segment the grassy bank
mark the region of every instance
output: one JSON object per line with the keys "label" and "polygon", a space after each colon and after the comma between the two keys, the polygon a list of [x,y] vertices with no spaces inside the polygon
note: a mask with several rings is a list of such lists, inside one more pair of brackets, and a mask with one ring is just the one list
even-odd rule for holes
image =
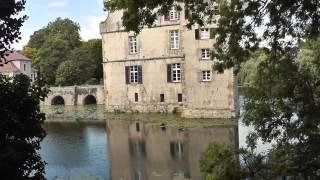
{"label": "grassy bank", "polygon": [[155,113],[121,113],[117,114],[113,113],[106,113],[106,119],[109,120],[118,120],[135,121],[139,121],[152,124],[159,125],[166,124],[167,126],[174,127],[200,127],[198,126],[204,127],[220,125],[236,125],[237,121],[234,119],[222,119],[224,118],[218,119],[188,119],[182,118],[177,115],[173,114]]}
{"label": "grassy bank", "polygon": [[111,113],[105,112],[103,106],[45,106],[41,108],[42,112],[46,113],[46,123],[59,122],[68,122],[72,123],[76,122],[81,123],[104,123],[106,120],[137,121],[159,125],[165,124],[166,126],[175,127],[204,127],[220,125],[236,125],[237,121],[234,119],[188,119],[182,118],[175,114],[157,113]]}

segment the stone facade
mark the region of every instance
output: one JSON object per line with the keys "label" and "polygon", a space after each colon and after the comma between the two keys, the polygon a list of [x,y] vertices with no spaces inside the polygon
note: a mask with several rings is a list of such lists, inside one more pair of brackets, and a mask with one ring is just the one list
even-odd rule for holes
{"label": "stone facade", "polygon": [[[132,32],[126,32],[121,24],[122,12],[120,11],[110,12],[105,22],[100,23],[100,31],[102,36],[103,48],[103,57],[105,100],[106,111],[143,112],[171,112],[176,111],[180,112],[182,117],[191,118],[229,118],[237,116],[237,87],[236,80],[232,69],[228,70],[221,74],[211,70],[214,63],[208,54],[212,49],[215,39],[209,31],[217,25],[213,24],[205,27],[194,26],[190,29],[186,28],[187,20],[186,22],[184,11],[177,13],[177,17],[158,17],[154,27],[144,29],[137,35]],[[172,64],[179,64],[178,72],[173,70],[178,67]],[[135,37],[132,42],[131,37]],[[137,69],[130,69],[133,67]]]}

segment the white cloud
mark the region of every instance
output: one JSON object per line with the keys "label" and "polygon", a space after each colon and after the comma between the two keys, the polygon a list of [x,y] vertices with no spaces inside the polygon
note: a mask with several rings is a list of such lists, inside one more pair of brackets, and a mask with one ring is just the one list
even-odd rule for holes
{"label": "white cloud", "polygon": [[101,36],[99,30],[99,26],[100,22],[104,21],[106,18],[106,16],[89,16],[82,22],[80,22],[81,31],[80,32],[81,37],[83,40],[87,40],[95,38],[101,38]]}
{"label": "white cloud", "polygon": [[54,1],[49,3],[48,6],[48,7],[55,8],[63,8],[67,6],[67,1],[65,0],[61,0],[63,1]]}

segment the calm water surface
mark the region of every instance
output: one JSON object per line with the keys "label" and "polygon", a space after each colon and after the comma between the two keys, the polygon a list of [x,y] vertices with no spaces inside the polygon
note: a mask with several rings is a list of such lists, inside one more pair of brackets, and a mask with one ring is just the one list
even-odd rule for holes
{"label": "calm water surface", "polygon": [[[199,168],[199,160],[202,154],[210,143],[221,143],[228,144],[235,147],[238,146],[238,130],[236,126],[228,126],[202,127],[186,129],[181,129],[164,127],[138,122],[119,120],[106,120],[105,123],[78,123],[62,122],[50,123],[44,124],[48,134],[42,144],[41,156],[47,162],[46,171],[48,179],[101,179],[124,180],[156,180],[189,179],[196,180],[201,179],[201,174]],[[87,115],[92,117],[92,111]],[[82,116],[87,113],[81,113]],[[60,112],[58,117],[61,118]]]}

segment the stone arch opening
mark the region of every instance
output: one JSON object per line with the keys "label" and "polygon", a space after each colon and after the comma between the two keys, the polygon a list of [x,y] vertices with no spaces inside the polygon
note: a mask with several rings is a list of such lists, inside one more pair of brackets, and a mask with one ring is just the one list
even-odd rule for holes
{"label": "stone arch opening", "polygon": [[97,104],[96,96],[95,98],[93,95],[89,95],[85,97],[83,101],[83,104],[86,105],[90,105]]}
{"label": "stone arch opening", "polygon": [[65,105],[65,102],[63,97],[61,96],[56,96],[52,99],[51,104],[52,105]]}

